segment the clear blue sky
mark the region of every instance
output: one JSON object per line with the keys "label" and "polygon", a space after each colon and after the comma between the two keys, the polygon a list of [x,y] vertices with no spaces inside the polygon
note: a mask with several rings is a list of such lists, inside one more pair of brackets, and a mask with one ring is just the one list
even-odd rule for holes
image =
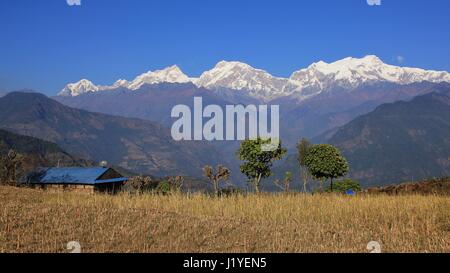
{"label": "clear blue sky", "polygon": [[386,62],[396,64],[398,55],[404,58],[402,65],[450,71],[450,0],[382,0],[382,6],[369,6],[365,0],[276,0],[270,1],[256,0],[81,0],[81,6],[69,6],[65,0],[0,0],[0,91],[31,88],[53,96],[66,84],[86,77],[98,84],[110,84],[119,78],[131,79],[143,72],[177,64],[190,76],[197,76],[203,71],[211,68],[220,60],[239,60],[264,69],[277,76],[287,77],[294,71],[318,60],[332,61],[348,56],[361,57],[368,54],[376,54]]}

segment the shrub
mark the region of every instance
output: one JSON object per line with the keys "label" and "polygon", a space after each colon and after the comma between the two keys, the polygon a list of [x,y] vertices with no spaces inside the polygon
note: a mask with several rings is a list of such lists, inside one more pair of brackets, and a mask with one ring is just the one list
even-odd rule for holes
{"label": "shrub", "polygon": [[166,180],[159,182],[158,186],[156,187],[155,191],[157,194],[161,194],[166,195],[170,193],[171,191],[171,187],[170,183]]}
{"label": "shrub", "polygon": [[225,188],[224,188],[219,191],[219,196],[222,196],[227,197],[239,195],[244,194],[243,190],[239,188],[233,186],[229,186]]}
{"label": "shrub", "polygon": [[361,186],[359,182],[351,179],[345,179],[341,181],[337,181],[334,185],[333,190],[333,192],[345,193],[350,190],[354,190],[352,191],[357,192],[361,191]]}
{"label": "shrub", "polygon": [[137,176],[132,178],[126,183],[125,188],[126,189],[134,193],[140,193],[138,194],[145,192],[150,191],[156,187],[158,183],[157,181],[152,180],[152,178],[144,176]]}

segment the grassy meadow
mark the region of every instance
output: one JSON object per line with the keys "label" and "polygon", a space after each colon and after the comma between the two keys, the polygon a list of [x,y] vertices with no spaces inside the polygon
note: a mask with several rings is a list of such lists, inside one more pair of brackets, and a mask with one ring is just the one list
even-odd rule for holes
{"label": "grassy meadow", "polygon": [[69,252],[66,248],[69,241],[79,241],[82,252],[193,252],[197,253],[210,252],[279,252],[369,252],[366,245],[371,241],[379,241],[383,252],[450,252],[450,197],[410,195],[400,196],[374,195],[364,195],[353,197],[335,195],[269,194],[212,198],[200,194],[187,196],[177,194],[166,196],[150,195],[132,196],[124,194],[115,196],[48,192],[38,190],[1,186],[0,191],[0,252]]}

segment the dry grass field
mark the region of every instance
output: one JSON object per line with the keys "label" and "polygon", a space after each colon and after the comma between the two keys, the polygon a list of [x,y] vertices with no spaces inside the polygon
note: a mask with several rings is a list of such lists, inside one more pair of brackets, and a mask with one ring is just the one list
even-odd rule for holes
{"label": "dry grass field", "polygon": [[0,187],[0,252],[68,252],[66,246],[69,241],[79,241],[83,252],[275,252],[369,252],[366,248],[369,241],[381,242],[383,252],[450,252],[450,198],[442,196],[421,196],[417,195],[401,196],[369,195],[353,197],[330,195],[264,195],[238,196],[215,199],[200,195],[184,196],[180,195],[164,196],[149,195],[137,196],[122,195],[116,196],[79,194],[75,193],[53,193],[36,190],[10,187]]}

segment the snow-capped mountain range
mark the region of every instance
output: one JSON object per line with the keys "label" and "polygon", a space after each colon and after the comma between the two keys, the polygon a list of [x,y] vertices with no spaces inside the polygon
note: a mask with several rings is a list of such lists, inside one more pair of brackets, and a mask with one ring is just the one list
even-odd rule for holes
{"label": "snow-capped mountain range", "polygon": [[256,69],[247,64],[239,62],[231,62],[221,61],[211,70],[205,72],[193,83],[200,87],[215,90],[219,89],[246,90],[254,97],[266,98],[280,96],[282,91],[289,79],[279,78],[273,76],[264,70]]}
{"label": "snow-capped mountain range", "polygon": [[131,90],[137,90],[146,84],[171,83],[192,83],[199,87],[215,90],[227,89],[246,92],[250,97],[266,100],[292,95],[301,99],[305,99],[333,89],[339,88],[349,90],[355,89],[363,85],[380,82],[396,83],[402,85],[425,81],[436,83],[441,82],[450,82],[450,73],[443,71],[435,71],[389,65],[376,56],[369,55],[362,58],[347,58],[331,63],[320,61],[293,73],[290,78],[283,78],[275,77],[263,70],[254,68],[246,63],[221,61],[212,69],[203,73],[199,78],[191,78],[182,72],[178,66],[172,66],[162,70],[150,71],[140,75],[132,81],[119,80],[110,86],[96,85],[90,81],[85,79],[67,85],[58,95],[63,96],[77,96],[89,92],[110,91],[119,88],[125,88]]}
{"label": "snow-capped mountain range", "polygon": [[182,72],[178,66],[175,65],[162,70],[153,71],[149,71],[138,76],[132,82],[122,79],[116,81],[113,85],[109,86],[99,86],[86,79],[83,79],[76,83],[71,83],[65,86],[63,90],[57,95],[62,96],[77,96],[85,93],[112,90],[119,88],[126,88],[132,90],[137,90],[146,84],[171,83],[186,83],[196,81],[190,78]]}

